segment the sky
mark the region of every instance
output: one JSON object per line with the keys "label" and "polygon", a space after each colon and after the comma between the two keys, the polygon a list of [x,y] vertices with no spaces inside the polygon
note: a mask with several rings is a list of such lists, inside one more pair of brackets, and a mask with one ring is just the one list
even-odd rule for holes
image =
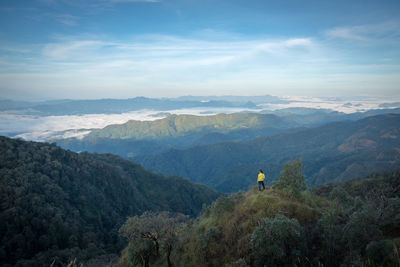
{"label": "sky", "polygon": [[0,5],[0,99],[24,100],[126,98],[139,96],[156,97],[174,97],[184,95],[270,95],[351,96],[365,96],[395,98],[400,98],[400,1],[372,0],[334,1],[278,0],[68,0],[1,0]]}

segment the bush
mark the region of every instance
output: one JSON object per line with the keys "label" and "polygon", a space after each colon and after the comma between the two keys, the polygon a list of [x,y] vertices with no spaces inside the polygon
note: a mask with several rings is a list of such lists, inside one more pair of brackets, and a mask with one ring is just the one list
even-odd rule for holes
{"label": "bush", "polygon": [[279,215],[272,219],[268,218],[263,219],[260,226],[256,227],[251,237],[251,241],[253,248],[254,266],[293,266],[300,261],[305,254],[306,248],[306,243],[302,228],[296,219],[290,219],[282,215]]}
{"label": "bush", "polygon": [[300,196],[300,193],[306,189],[306,184],[304,174],[303,176],[304,168],[301,159],[297,159],[291,162],[289,161],[285,164],[285,168],[281,172],[279,176],[279,181],[274,184],[274,188],[285,191],[292,197],[296,197]]}

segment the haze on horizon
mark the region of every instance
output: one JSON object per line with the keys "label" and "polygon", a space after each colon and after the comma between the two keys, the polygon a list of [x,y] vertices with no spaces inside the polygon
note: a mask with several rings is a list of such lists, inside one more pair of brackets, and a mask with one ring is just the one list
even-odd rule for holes
{"label": "haze on horizon", "polygon": [[203,0],[51,0],[15,1],[5,0],[0,3],[0,98],[26,100],[65,99],[128,98],[139,96],[154,97],[174,97],[184,95],[267,95],[355,96],[400,97],[400,2],[363,0],[347,1],[301,1],[291,0],[285,1]]}

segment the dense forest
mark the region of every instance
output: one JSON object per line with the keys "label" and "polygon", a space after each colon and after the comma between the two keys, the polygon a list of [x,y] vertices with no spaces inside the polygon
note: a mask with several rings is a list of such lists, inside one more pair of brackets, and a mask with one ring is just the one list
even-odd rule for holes
{"label": "dense forest", "polygon": [[218,197],[218,193],[204,186],[194,184],[182,178],[172,176],[168,177],[147,171],[140,166],[117,156],[108,154],[100,155],[85,153],[79,154],[64,150],[52,144],[29,142],[0,137],[0,235],[1,239],[0,252],[1,266],[49,266],[54,261],[53,266],[61,266],[76,257],[80,261],[88,262],[84,266],[98,266],[114,257],[124,243],[118,235],[118,229],[128,217],[148,211],[169,211],[194,216],[200,212],[204,204],[209,204]]}
{"label": "dense forest", "polygon": [[287,161],[301,157],[306,167],[305,171],[308,185],[319,185],[331,182],[341,182],[356,177],[362,177],[376,171],[396,169],[400,167],[400,115],[394,114],[386,114],[366,118],[356,121],[333,122],[322,126],[268,137],[263,137],[247,141],[219,143],[213,145],[192,147],[187,149],[173,149],[157,154],[137,157],[136,161],[148,168],[165,173],[179,175],[189,178],[193,181],[205,184],[222,192],[235,192],[239,190],[246,190],[254,182],[255,170],[262,169],[266,171],[269,182],[276,180],[283,165]]}
{"label": "dense forest", "polygon": [[304,191],[305,182],[300,161],[288,162],[280,174],[278,183],[261,192],[255,188],[245,192],[241,192],[220,198],[203,211],[197,219],[191,220],[181,215],[168,213],[147,213],[129,218],[119,231],[129,242],[118,262],[114,266],[122,267],[131,266],[228,266],[232,267],[261,266],[400,266],[400,170],[372,175],[363,180],[355,180],[344,183],[312,188]]}

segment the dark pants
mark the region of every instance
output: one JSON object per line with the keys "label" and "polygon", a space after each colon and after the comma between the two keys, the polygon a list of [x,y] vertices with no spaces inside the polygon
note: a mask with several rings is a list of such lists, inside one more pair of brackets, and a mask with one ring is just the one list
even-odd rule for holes
{"label": "dark pants", "polygon": [[261,191],[261,184],[262,186],[264,191],[265,187],[264,182],[263,181],[259,181],[258,184],[259,191]]}

